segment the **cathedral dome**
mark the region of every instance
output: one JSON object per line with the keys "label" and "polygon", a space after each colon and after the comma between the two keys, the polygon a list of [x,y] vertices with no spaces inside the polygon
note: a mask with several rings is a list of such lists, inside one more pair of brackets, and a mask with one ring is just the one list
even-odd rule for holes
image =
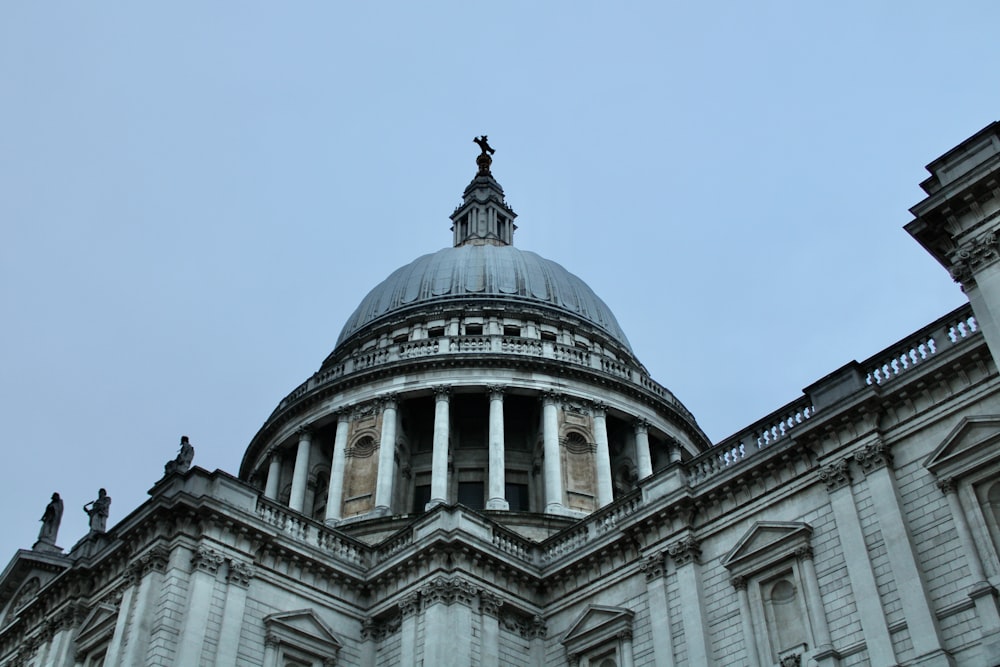
{"label": "cathedral dome", "polygon": [[467,244],[425,255],[398,269],[368,293],[346,323],[338,340],[338,346],[359,331],[384,319],[461,300],[473,300],[480,303],[494,301],[508,307],[523,305],[533,306],[584,320],[600,329],[631,353],[629,342],[610,309],[585,282],[558,264],[529,251],[524,251],[509,245],[479,245]]}

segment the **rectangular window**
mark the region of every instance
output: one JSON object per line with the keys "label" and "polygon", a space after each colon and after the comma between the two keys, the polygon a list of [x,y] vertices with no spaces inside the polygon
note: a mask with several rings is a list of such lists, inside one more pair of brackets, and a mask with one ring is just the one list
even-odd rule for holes
{"label": "rectangular window", "polygon": [[465,331],[466,335],[483,335],[483,324],[465,324]]}
{"label": "rectangular window", "polygon": [[428,337],[433,338],[443,337],[445,333],[445,327],[433,327],[428,329]]}
{"label": "rectangular window", "polygon": [[542,331],[540,334],[541,340],[554,342],[558,339],[556,333],[547,331]]}
{"label": "rectangular window", "polygon": [[458,483],[458,502],[472,509],[483,509],[485,506],[485,500],[484,496],[485,492],[484,483],[481,481],[461,482]]}
{"label": "rectangular window", "polygon": [[516,337],[520,337],[522,335],[520,326],[508,325],[503,326],[504,336]]}
{"label": "rectangular window", "polygon": [[523,512],[530,511],[529,502],[528,485],[520,483],[511,483],[509,482],[505,484],[505,495],[508,502],[510,511],[519,511]]}
{"label": "rectangular window", "polygon": [[414,496],[412,512],[418,514],[424,512],[427,504],[431,498],[431,488],[430,484],[422,484],[414,486]]}

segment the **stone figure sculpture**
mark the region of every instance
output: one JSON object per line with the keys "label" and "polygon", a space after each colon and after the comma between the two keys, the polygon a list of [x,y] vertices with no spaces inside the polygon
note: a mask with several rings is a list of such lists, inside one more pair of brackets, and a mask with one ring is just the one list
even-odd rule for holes
{"label": "stone figure sculpture", "polygon": [[105,489],[99,489],[98,498],[84,505],[83,509],[89,518],[90,530],[92,532],[102,533],[106,531],[106,527],[111,501]]}
{"label": "stone figure sculpture", "polygon": [[54,546],[56,542],[57,536],[63,513],[64,505],[60,497],[59,493],[53,493],[50,501],[46,507],[40,520],[42,524],[36,545],[43,544]]}
{"label": "stone figure sculpture", "polygon": [[480,137],[475,137],[473,141],[479,146],[483,154],[489,153],[490,154],[494,154],[495,150],[490,147],[488,142],[488,138],[485,134]]}
{"label": "stone figure sculpture", "polygon": [[189,470],[194,457],[194,447],[190,444],[188,436],[181,436],[180,449],[176,458],[170,461],[165,464],[165,476],[174,473],[183,473]]}

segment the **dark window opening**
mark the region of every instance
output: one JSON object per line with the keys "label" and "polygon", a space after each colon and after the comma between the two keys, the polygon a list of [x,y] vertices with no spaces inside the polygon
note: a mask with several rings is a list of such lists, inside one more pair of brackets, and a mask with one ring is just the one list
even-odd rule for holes
{"label": "dark window opening", "polygon": [[520,326],[505,325],[503,329],[505,336],[519,337],[522,335]]}
{"label": "dark window opening", "polygon": [[434,327],[428,329],[428,335],[430,338],[443,337],[445,332],[444,327]]}
{"label": "dark window opening", "polygon": [[505,483],[505,495],[508,502],[510,511],[519,511],[524,512],[529,511],[529,506],[528,485],[517,483]]}
{"label": "dark window opening", "polygon": [[408,333],[398,334],[398,335],[394,336],[393,341],[395,343],[402,343],[407,342],[408,338]]}
{"label": "dark window opening", "polygon": [[416,485],[414,488],[414,496],[412,512],[417,514],[425,512],[426,504],[430,502],[431,496],[431,486],[429,485]]}
{"label": "dark window opening", "polygon": [[483,335],[483,324],[467,324],[465,327],[465,331],[466,335]]}
{"label": "dark window opening", "polygon": [[485,504],[484,499],[484,483],[480,481],[475,481],[471,482],[458,482],[458,503],[466,506],[472,509],[484,509]]}
{"label": "dark window opening", "polygon": [[552,332],[542,331],[540,335],[541,336],[541,340],[545,341],[549,341],[556,342],[557,338],[556,334]]}

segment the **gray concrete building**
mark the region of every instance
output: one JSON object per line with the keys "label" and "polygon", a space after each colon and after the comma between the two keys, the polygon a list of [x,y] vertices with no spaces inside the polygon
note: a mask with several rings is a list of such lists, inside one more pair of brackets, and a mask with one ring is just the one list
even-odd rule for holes
{"label": "gray concrete building", "polygon": [[1000,124],[992,124],[933,162],[906,231],[960,282],[970,302],[863,362],[852,361],[816,380],[796,399],[721,442],[711,443],[685,406],[641,365],[611,310],[582,280],[559,265],[514,245],[515,215],[493,173],[485,137],[475,175],[451,217],[452,245],[400,267],[365,296],[316,372],[282,400],[246,448],[237,475],[192,467],[189,442],[144,503],[110,526],[102,496],[90,507],[92,531],[65,553],[54,544],[63,502],[54,495],[38,543],[16,553],[0,577],[0,667],[235,666],[244,667],[546,665],[575,667],[1000,665],[1000,375]]}

